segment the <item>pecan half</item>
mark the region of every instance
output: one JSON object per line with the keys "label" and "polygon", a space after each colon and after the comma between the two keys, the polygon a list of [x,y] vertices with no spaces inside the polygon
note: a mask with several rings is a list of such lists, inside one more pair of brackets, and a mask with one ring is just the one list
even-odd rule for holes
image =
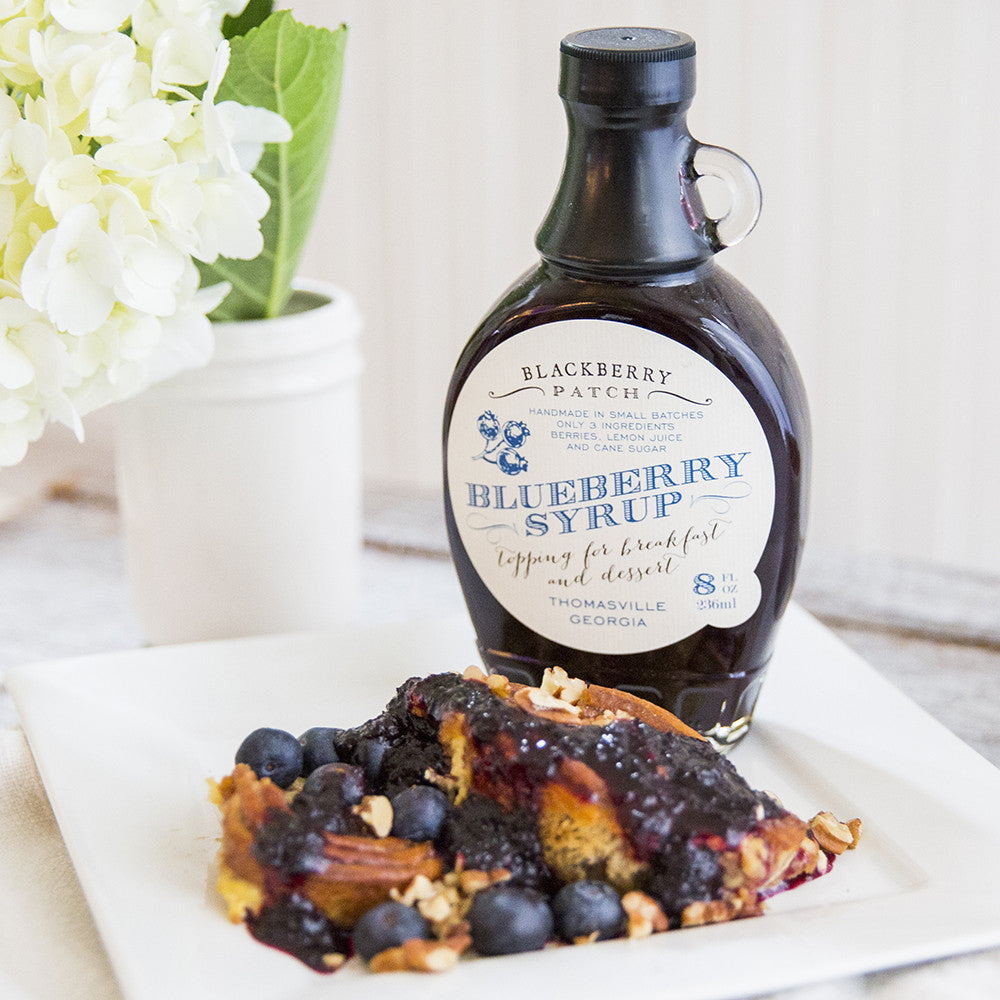
{"label": "pecan half", "polygon": [[321,871],[305,878],[303,892],[338,926],[350,926],[368,909],[389,898],[393,889],[403,890],[421,874],[431,881],[439,876],[442,866],[430,843],[416,843],[392,837],[378,839],[327,834],[324,846],[324,864]]}

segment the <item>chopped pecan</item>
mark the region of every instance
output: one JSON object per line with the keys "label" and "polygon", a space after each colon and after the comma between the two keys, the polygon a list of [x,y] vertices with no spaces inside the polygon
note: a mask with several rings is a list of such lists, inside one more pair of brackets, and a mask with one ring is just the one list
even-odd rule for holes
{"label": "chopped pecan", "polygon": [[556,666],[545,669],[540,687],[542,691],[555,697],[567,704],[576,705],[587,688],[586,682],[579,678],[571,678],[562,667]]}
{"label": "chopped pecan", "polygon": [[458,889],[447,887],[442,887],[432,895],[417,902],[417,909],[435,929],[457,923],[462,919],[459,913],[460,901]]}
{"label": "chopped pecan", "polygon": [[787,877],[799,854],[801,843],[807,832],[806,825],[796,817],[788,815],[783,817],[762,822],[757,830],[744,837],[738,848],[739,869],[735,870],[731,858],[724,855],[722,860],[724,886],[729,889],[746,888],[753,891],[774,887]]}
{"label": "chopped pecan", "polygon": [[359,804],[353,808],[353,812],[359,816],[372,830],[378,838],[386,838],[392,829],[393,819],[393,810],[389,798],[380,795],[364,796]]}
{"label": "chopped pecan", "polygon": [[374,956],[369,963],[370,969],[374,972],[412,971],[427,972],[439,972],[448,970],[456,964],[460,955],[471,943],[471,938],[466,934],[459,934],[441,941],[420,939],[416,938],[405,941],[401,946],[388,949]]}
{"label": "chopped pecan", "polygon": [[825,862],[825,856],[814,839],[807,835],[801,842],[797,853],[786,873],[786,878],[793,878],[800,874],[811,875],[817,872],[818,868],[821,874],[825,869],[820,863],[821,856]]}
{"label": "chopped pecan", "polygon": [[858,818],[845,823],[839,821],[832,813],[824,811],[819,813],[810,821],[809,828],[819,845],[827,852],[837,855],[856,847],[861,833],[861,822]]}
{"label": "chopped pecan", "polygon": [[425,781],[446,793],[451,799],[455,799],[458,793],[460,783],[456,778],[451,775],[443,775],[436,772],[431,768],[426,768],[423,777]]}
{"label": "chopped pecan", "polygon": [[768,879],[770,871],[768,861],[770,852],[767,844],[762,838],[750,836],[744,839],[739,850],[740,866],[748,881],[757,885],[763,885]]}
{"label": "chopped pecan", "polygon": [[513,702],[527,712],[539,718],[554,722],[577,724],[581,723],[581,709],[577,706],[564,702],[539,688],[527,687],[520,687],[513,694]]}
{"label": "chopped pecan", "polygon": [[489,872],[474,870],[466,870],[458,873],[458,888],[464,895],[473,896],[476,892],[502,882],[509,880],[510,872],[505,869],[494,869]]}
{"label": "chopped pecan", "polygon": [[622,905],[625,910],[628,920],[628,927],[627,932],[629,937],[647,937],[654,933],[666,931],[669,927],[669,922],[661,907],[652,897],[638,890],[634,890],[625,894],[622,898]]}
{"label": "chopped pecan", "polygon": [[681,913],[681,927],[689,927],[728,921],[735,916],[734,907],[728,903],[720,900],[714,901],[699,901],[688,904]]}
{"label": "chopped pecan", "polygon": [[505,698],[509,696],[511,691],[511,687],[509,679],[505,676],[501,674],[491,674],[487,677],[486,682],[491,691],[499,697]]}
{"label": "chopped pecan", "polygon": [[436,884],[422,874],[418,874],[405,889],[395,888],[390,891],[391,898],[408,906],[413,906],[417,901],[431,897],[437,892]]}
{"label": "chopped pecan", "polygon": [[576,705],[565,701],[539,688],[527,688],[526,690],[529,701],[537,708],[560,712],[566,712],[578,716],[581,711]]}

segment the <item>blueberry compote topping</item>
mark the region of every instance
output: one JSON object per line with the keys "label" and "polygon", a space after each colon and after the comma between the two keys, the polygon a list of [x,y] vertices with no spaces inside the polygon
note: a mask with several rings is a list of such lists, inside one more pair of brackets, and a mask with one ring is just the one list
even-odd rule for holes
{"label": "blueberry compote topping", "polygon": [[[717,898],[721,885],[719,852],[734,848],[765,819],[785,814],[769,796],[752,790],[729,762],[707,743],[624,718],[604,726],[560,724],[534,716],[496,695],[485,684],[464,680],[455,674],[440,674],[402,684],[381,715],[354,729],[323,733],[339,760],[313,769],[288,810],[274,810],[258,832],[251,851],[268,872],[268,903],[250,925],[255,936],[294,955],[314,968],[324,967],[323,954],[346,954],[345,938],[299,892],[307,875],[323,873],[326,835],[373,835],[354,811],[363,794],[380,794],[403,803],[399,833],[428,834],[447,869],[509,870],[511,897],[524,909],[526,899],[547,899],[561,887],[544,860],[536,820],[536,794],[547,782],[559,778],[562,761],[581,762],[602,779],[619,822],[636,856],[649,866],[643,889],[655,897],[675,925],[688,902]],[[442,721],[454,712],[462,715],[474,765],[472,790],[460,805],[448,806],[440,793],[426,789],[429,773],[446,774],[449,767],[438,735]],[[607,935],[618,932],[611,918],[592,929]],[[579,899],[566,911],[579,922]],[[620,917],[610,896],[604,903]],[[431,815],[440,804],[443,816]]]}
{"label": "blueberry compote topping", "polygon": [[378,793],[391,797],[406,788],[424,782],[426,770],[442,773],[448,770],[438,738],[436,721],[411,715],[407,708],[407,692],[419,681],[412,679],[399,689],[382,714],[354,729],[348,730],[341,737],[339,748],[342,760],[349,760],[363,768]]}
{"label": "blueberry compote topping", "polygon": [[691,902],[716,898],[722,883],[722,878],[717,851],[704,842],[693,841],[675,847],[654,866],[655,873],[646,891],[660,902],[672,925],[678,925],[684,908]]}
{"label": "blueberry compote topping", "polygon": [[784,812],[770,796],[752,790],[729,762],[707,742],[656,729],[637,720],[621,720],[602,727],[565,725],[536,717],[495,696],[485,684],[462,681],[456,674],[444,674],[405,684],[387,711],[399,710],[402,699],[413,713],[436,724],[452,711],[462,712],[477,752],[474,787],[512,799],[512,809],[504,811],[490,798],[473,795],[446,820],[437,845],[450,862],[462,855],[467,867],[509,867],[516,882],[552,890],[552,877],[542,860],[532,806],[539,787],[556,777],[562,760],[582,761],[604,781],[621,825],[638,857],[649,863],[653,875],[647,888],[675,924],[688,901],[715,898],[721,884],[717,853],[735,846],[764,819],[782,816]]}
{"label": "blueberry compote topping", "polygon": [[[290,811],[274,810],[258,831],[251,849],[253,856],[263,867],[279,874],[283,881],[293,881],[298,877],[322,872],[326,864],[324,856],[325,834],[365,836],[371,832],[352,808],[361,799],[364,778],[359,769],[350,765],[336,763],[324,765],[313,774],[292,801]],[[326,781],[316,780],[324,776]]]}
{"label": "blueberry compote topping", "polygon": [[511,873],[510,883],[549,891],[555,887],[555,879],[543,859],[535,817],[529,810],[522,808],[506,811],[491,799],[473,792],[463,803],[451,809],[445,820],[435,845],[448,865],[454,867],[461,864],[464,869],[486,871],[505,869]]}
{"label": "blueberry compote topping", "polygon": [[675,843],[685,843],[693,837],[714,835],[733,848],[763,818],[782,816],[783,810],[767,795],[751,790],[732,765],[707,742],[659,730],[637,720],[621,720],[602,727],[564,725],[534,716],[495,696],[485,684],[463,681],[455,674],[443,674],[404,686],[410,706],[438,723],[451,711],[461,711],[478,752],[476,786],[507,787],[517,806],[531,806],[539,786],[556,777],[562,760],[581,761],[605,781],[622,826],[640,856],[651,861]]}
{"label": "blueberry compote topping", "polygon": [[306,898],[296,893],[291,893],[263,908],[258,916],[249,916],[247,922],[251,933],[257,940],[291,954],[316,971],[328,973],[335,970],[337,963],[331,962],[328,956],[340,955],[348,958],[352,951],[349,934],[339,930]]}

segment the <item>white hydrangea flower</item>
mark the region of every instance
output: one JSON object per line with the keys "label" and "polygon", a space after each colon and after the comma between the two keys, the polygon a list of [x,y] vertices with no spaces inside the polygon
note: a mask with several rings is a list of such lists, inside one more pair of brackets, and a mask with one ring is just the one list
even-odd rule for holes
{"label": "white hydrangea flower", "polygon": [[0,467],[15,465],[25,457],[29,444],[38,439],[44,430],[46,421],[41,407],[37,406],[32,407],[28,402],[14,395],[0,395]]}
{"label": "white hydrangea flower", "polygon": [[92,203],[101,193],[101,170],[90,155],[76,154],[57,161],[47,160],[38,177],[36,185],[36,197],[39,204],[49,208],[54,218],[58,220],[73,206]]}
{"label": "white hydrangea flower", "polygon": [[44,98],[33,98],[27,94],[24,99],[23,113],[26,121],[41,128],[46,137],[47,157],[52,160],[58,160],[69,156],[78,151],[82,152],[88,147],[83,137],[72,138],[60,128],[48,103]]}
{"label": "white hydrangea flower", "polygon": [[[40,8],[36,17],[26,12],[21,16],[14,16],[0,24],[0,68],[7,80],[17,86],[29,87],[38,81],[39,75],[31,59],[29,44],[32,32],[36,32],[39,26],[41,13]],[[17,5],[22,12],[26,5],[22,3]],[[0,4],[0,10],[4,6],[14,6]]]}
{"label": "white hydrangea flower", "polygon": [[88,104],[88,122],[83,134],[104,141],[110,139],[134,145],[163,140],[174,127],[175,117],[169,102],[154,96],[149,66],[135,57],[118,59],[106,66],[95,82]]}
{"label": "white hydrangea flower", "polygon": [[29,444],[41,435],[47,419],[57,419],[77,429],[80,420],[65,393],[65,387],[76,383],[64,344],[45,318],[16,297],[5,294],[0,301],[0,369],[5,373],[0,382],[0,466],[16,464],[24,457]]}
{"label": "white hydrangea flower", "polygon": [[138,4],[138,0],[58,0],[47,0],[46,6],[56,23],[71,32],[98,33],[116,31],[128,21]]}
{"label": "white hydrangea flower", "polygon": [[95,88],[106,76],[122,71],[121,64],[127,69],[136,58],[136,45],[129,36],[116,32],[97,35],[76,34],[64,31],[53,23],[40,32],[33,32],[29,38],[29,48],[32,60],[42,80],[44,96],[54,110],[55,120],[62,126],[72,128],[86,120]]}
{"label": "white hydrangea flower", "polygon": [[229,172],[252,172],[259,162],[266,142],[285,142],[291,139],[291,129],[286,120],[279,115],[266,109],[245,106],[233,101],[226,101],[216,106],[214,102],[229,62],[229,45],[224,42],[218,49],[201,104],[201,113],[206,154],[215,159]]}
{"label": "white hydrangea flower", "polygon": [[265,142],[290,139],[288,124],[274,113],[215,100],[229,57],[221,32],[222,17],[241,13],[246,0],[0,0],[0,467],[18,462],[49,421],[60,421],[82,435],[81,416],[99,406],[142,390],[150,383],[207,362],[213,347],[208,316],[229,290],[225,285],[200,290],[194,259],[255,256],[263,246],[259,223],[269,207],[266,193],[251,176]]}
{"label": "white hydrangea flower", "polygon": [[160,37],[171,28],[194,26],[217,34],[224,15],[236,15],[242,12],[246,5],[245,0],[141,0],[132,16],[131,22],[133,35],[139,45],[152,50]]}
{"label": "white hydrangea flower", "polygon": [[0,242],[5,244],[12,233],[17,212],[17,199],[10,187],[4,186],[0,188]]}
{"label": "white hydrangea flower", "polygon": [[23,118],[19,109],[11,97],[0,93],[0,184],[12,186],[24,182],[34,184],[46,163],[48,148],[48,139],[42,127]]}
{"label": "white hydrangea flower", "polygon": [[194,87],[205,81],[211,69],[216,49],[212,42],[196,24],[167,29],[157,40],[152,53],[152,79],[155,90],[185,92],[187,88]]}
{"label": "white hydrangea flower", "polygon": [[184,370],[203,366],[211,358],[214,343],[211,325],[206,316],[218,306],[229,291],[229,285],[225,283],[202,289],[198,289],[198,273],[192,265],[180,298],[182,303],[174,314],[161,320],[162,338],[158,350],[146,358],[147,376],[150,382],[156,382],[173,376]]}
{"label": "white hydrangea flower", "polygon": [[177,309],[177,287],[184,269],[186,256],[167,242],[132,234],[121,236],[119,245],[121,250],[121,277],[115,287],[115,292],[119,301],[134,309],[159,317],[172,315]]}
{"label": "white hydrangea flower", "polygon": [[203,200],[201,209],[194,224],[198,244],[192,254],[198,259],[212,264],[218,256],[234,258],[253,258],[263,249],[263,240],[258,221],[266,212],[269,205],[268,194],[250,174],[241,174],[231,178],[210,178],[199,182]]}
{"label": "white hydrangea flower", "polygon": [[42,320],[42,316],[21,300],[13,297],[0,298],[0,386],[10,390],[22,389],[34,382],[35,372],[33,361],[21,346],[20,337],[24,328]]}
{"label": "white hydrangea flower", "polygon": [[225,140],[235,157],[235,167],[249,173],[255,170],[261,158],[266,143],[285,142],[291,140],[292,134],[287,121],[279,115],[266,109],[245,106],[233,101],[227,101],[215,106]]}
{"label": "white hydrangea flower", "polygon": [[102,227],[97,210],[91,203],[73,205],[62,217],[56,227],[44,234],[24,264],[21,275],[21,285],[25,302],[48,315],[59,330],[76,335],[91,333],[107,320],[116,301],[115,290],[122,277],[121,252]]}
{"label": "white hydrangea flower", "polygon": [[168,230],[176,246],[187,254],[194,254],[200,245],[196,225],[204,204],[204,198],[199,181],[201,167],[195,162],[187,161],[174,164],[158,172],[153,179],[150,194],[150,218]]}

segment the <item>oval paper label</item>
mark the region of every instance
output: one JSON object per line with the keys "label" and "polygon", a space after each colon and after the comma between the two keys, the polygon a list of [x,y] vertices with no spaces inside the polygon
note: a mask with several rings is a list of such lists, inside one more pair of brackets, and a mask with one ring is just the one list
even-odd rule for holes
{"label": "oval paper label", "polygon": [[529,628],[562,645],[601,653],[628,654],[668,646],[707,625],[730,627],[748,620],[760,603],[760,584],[754,572],[770,531],[774,507],[774,468],[763,428],[746,399],[721,371],[689,348],[647,329],[606,320],[565,320],[531,328],[500,344],[473,369],[460,393],[450,423],[447,452],[450,498],[460,537],[477,572],[500,603]]}

